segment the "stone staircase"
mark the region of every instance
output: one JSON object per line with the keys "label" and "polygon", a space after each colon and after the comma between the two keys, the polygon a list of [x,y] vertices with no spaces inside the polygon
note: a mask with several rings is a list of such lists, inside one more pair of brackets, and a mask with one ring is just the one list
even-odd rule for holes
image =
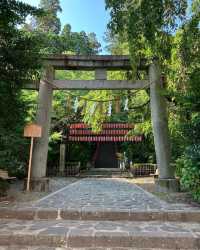
{"label": "stone staircase", "polygon": [[161,200],[137,186],[122,179],[82,179],[63,188],[35,202],[34,204],[12,208],[0,208],[0,250],[56,250],[160,250],[200,250],[200,209],[186,204],[169,204]]}
{"label": "stone staircase", "polygon": [[105,249],[114,250],[136,250],[181,249],[200,250],[200,211],[134,211],[130,212],[108,211],[92,211],[49,209],[37,209],[33,208],[25,209],[9,209],[5,208],[0,210],[0,250],[9,249],[28,249],[32,250],[41,249],[54,250],[52,249],[83,250],[101,250]]}
{"label": "stone staircase", "polygon": [[131,173],[127,170],[121,170],[118,168],[92,168],[92,169],[84,171],[81,172],[80,177],[85,178],[131,178],[133,177]]}

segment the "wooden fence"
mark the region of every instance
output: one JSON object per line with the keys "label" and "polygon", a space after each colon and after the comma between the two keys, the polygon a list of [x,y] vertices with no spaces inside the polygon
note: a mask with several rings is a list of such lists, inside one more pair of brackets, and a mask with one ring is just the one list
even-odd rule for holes
{"label": "wooden fence", "polygon": [[157,168],[157,164],[145,163],[136,163],[130,166],[130,170],[134,177],[147,176],[151,176],[149,175],[155,174]]}

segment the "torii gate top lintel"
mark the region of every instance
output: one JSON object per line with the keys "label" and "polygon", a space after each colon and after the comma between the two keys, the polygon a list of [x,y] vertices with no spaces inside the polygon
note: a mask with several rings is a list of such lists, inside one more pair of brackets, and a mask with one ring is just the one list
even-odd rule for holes
{"label": "torii gate top lintel", "polygon": [[[80,55],[49,55],[42,58],[45,64],[53,67],[54,69],[59,70],[63,69],[68,70],[93,70],[97,69],[118,70],[130,70],[132,69],[130,59],[130,57],[126,55],[92,55],[88,56]],[[141,58],[139,65],[138,64],[138,69],[145,70],[149,68],[146,64],[146,60],[142,59]]]}
{"label": "torii gate top lintel", "polygon": [[[47,55],[42,58],[46,71],[42,80],[47,82],[51,84],[53,89],[55,90],[57,89],[62,90],[66,89],[71,90],[78,90],[82,89],[89,90],[104,90],[108,89],[112,90],[129,89],[141,89],[145,88],[149,86],[149,79],[141,80],[107,80],[107,71],[131,71],[132,69],[131,62],[129,56],[122,55],[93,55],[89,56],[77,55]],[[55,79],[55,70],[70,70],[95,71],[95,79],[87,80],[78,79],[76,80],[66,80]],[[144,70],[148,71],[149,66],[147,65],[145,60],[140,60],[140,63],[138,65],[138,70]],[[39,83],[32,82],[24,86],[24,88],[31,89],[35,89],[39,87]]]}

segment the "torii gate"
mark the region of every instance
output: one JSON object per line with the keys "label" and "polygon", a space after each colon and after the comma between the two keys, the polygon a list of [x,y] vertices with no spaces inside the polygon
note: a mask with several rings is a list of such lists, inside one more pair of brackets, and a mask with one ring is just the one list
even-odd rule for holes
{"label": "torii gate", "polygon": [[[78,90],[82,89],[89,90],[113,90],[142,89],[146,87],[150,87],[150,101],[154,140],[157,163],[159,171],[159,177],[156,183],[159,191],[177,191],[178,185],[174,175],[174,169],[170,164],[170,141],[168,127],[167,105],[164,97],[161,92],[164,87],[163,84],[158,61],[156,59],[147,67],[143,61],[138,66],[139,70],[148,70],[148,80],[136,80],[135,82],[128,80],[107,80],[107,70],[131,70],[131,64],[128,56],[97,55],[91,56],[59,55],[61,56],[50,56],[43,59],[45,67],[46,67],[43,78],[40,82],[39,86],[37,84],[28,84],[24,87],[27,89],[36,89],[39,87],[38,108],[36,118],[36,122],[42,126],[42,137],[37,139],[34,146],[32,168],[32,188],[38,190],[45,190],[48,183],[46,176],[49,135],[49,133],[51,118],[53,90]],[[95,80],[55,80],[55,70],[78,70],[95,71]]]}

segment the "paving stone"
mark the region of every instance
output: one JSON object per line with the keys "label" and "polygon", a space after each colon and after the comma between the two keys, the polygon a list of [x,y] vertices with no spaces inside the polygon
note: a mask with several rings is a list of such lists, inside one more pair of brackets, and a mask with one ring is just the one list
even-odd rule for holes
{"label": "paving stone", "polygon": [[24,245],[41,246],[46,245],[46,246],[79,248],[96,247],[112,248],[121,247],[134,248],[138,247],[138,249],[152,247],[150,248],[189,249],[200,249],[200,224],[196,223],[158,222],[160,221],[145,222],[113,221],[63,221],[61,222],[57,220],[45,221],[33,221],[11,220],[1,220],[0,225],[2,222],[5,226],[5,228],[0,230],[0,245],[7,245],[12,244],[24,246]]}
{"label": "paving stone", "polygon": [[84,179],[67,186],[66,188],[61,190],[61,192],[56,192],[55,195],[51,195],[34,204],[33,207],[42,208],[55,208],[65,210],[69,209],[78,211],[79,210],[87,212],[90,211],[109,210],[121,212],[135,210],[143,211],[152,210],[184,210],[188,211],[192,209],[194,210],[198,208],[196,208],[186,205],[169,204],[163,201],[134,184],[129,182],[125,179],[107,179],[91,178],[89,179]]}

